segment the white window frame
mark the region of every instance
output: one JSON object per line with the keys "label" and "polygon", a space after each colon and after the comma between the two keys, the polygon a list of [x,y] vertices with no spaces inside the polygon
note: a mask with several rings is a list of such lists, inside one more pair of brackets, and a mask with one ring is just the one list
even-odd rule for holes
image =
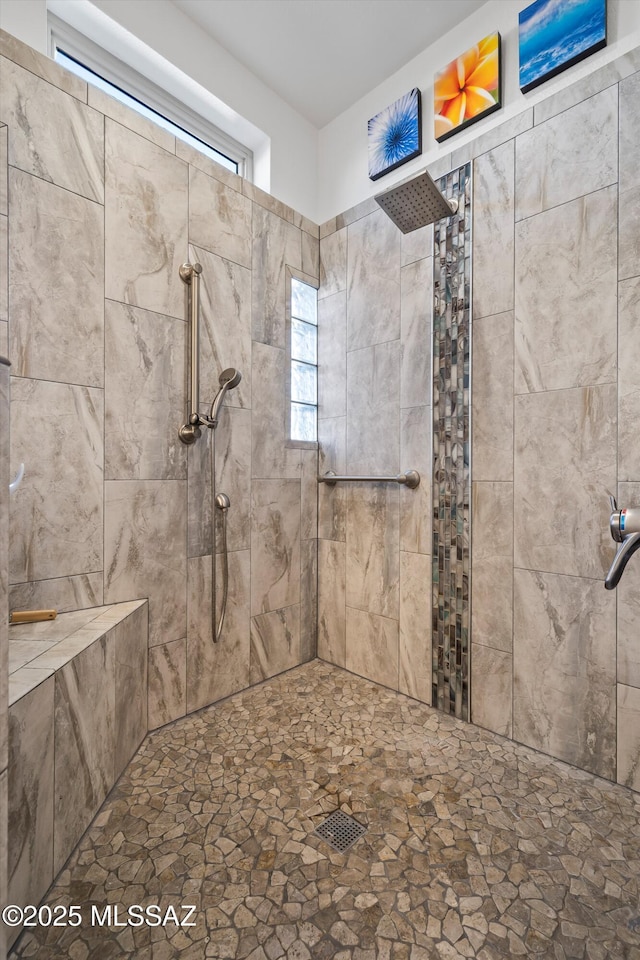
{"label": "white window frame", "polygon": [[238,175],[248,180],[253,180],[253,153],[248,147],[233,138],[171,94],[137,71],[127,63],[119,59],[50,12],[48,16],[49,54],[54,60],[57,48],[93,72],[158,113],[179,127],[238,164]]}
{"label": "white window frame", "polygon": [[[291,435],[291,407],[292,403],[291,376],[292,357],[291,346],[291,326],[292,313],[291,309],[292,279],[298,280],[318,291],[319,285],[317,279],[287,265],[285,270],[286,280],[286,308],[285,312],[286,328],[286,411],[285,434],[287,447],[307,449],[318,449],[317,431],[319,400],[318,394],[316,398],[316,439],[312,441],[293,439]],[[316,339],[316,367],[318,379],[317,383],[319,388],[318,339]],[[318,324],[316,324],[316,335],[318,338]]]}

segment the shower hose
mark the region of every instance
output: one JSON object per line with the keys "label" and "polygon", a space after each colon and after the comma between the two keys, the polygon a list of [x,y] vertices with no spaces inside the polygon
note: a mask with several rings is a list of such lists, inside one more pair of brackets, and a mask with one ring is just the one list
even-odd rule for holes
{"label": "shower hose", "polygon": [[[228,594],[228,584],[229,580],[228,571],[227,526],[227,515],[230,505],[229,497],[223,493],[215,495],[214,503],[215,507],[212,513],[211,523],[212,527],[212,555],[211,562],[212,594],[211,599],[212,607],[211,620],[213,641],[217,643],[221,635],[225,617]],[[222,518],[222,576],[223,582],[222,599],[219,619],[216,625],[217,599],[216,552],[216,509],[220,511]],[[212,490],[215,491],[215,429],[212,433],[211,448],[211,476]]]}

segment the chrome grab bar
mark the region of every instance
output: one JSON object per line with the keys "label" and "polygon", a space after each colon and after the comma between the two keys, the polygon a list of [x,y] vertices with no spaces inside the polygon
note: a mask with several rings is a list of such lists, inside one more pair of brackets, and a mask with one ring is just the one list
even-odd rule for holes
{"label": "chrome grab bar", "polygon": [[200,276],[202,269],[200,264],[183,263],[179,269],[180,277],[189,288],[190,358],[190,391],[188,420],[179,430],[180,439],[186,444],[193,444],[200,435],[199,394],[199,338]]}
{"label": "chrome grab bar", "polygon": [[317,478],[319,483],[325,483],[332,485],[338,482],[388,482],[402,484],[412,489],[417,487],[420,482],[420,474],[415,470],[409,470],[404,473],[394,476],[361,476],[337,475],[331,470]]}

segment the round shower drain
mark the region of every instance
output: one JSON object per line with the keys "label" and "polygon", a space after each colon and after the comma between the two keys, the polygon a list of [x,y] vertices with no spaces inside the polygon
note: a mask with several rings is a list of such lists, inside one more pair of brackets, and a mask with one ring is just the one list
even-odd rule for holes
{"label": "round shower drain", "polygon": [[347,814],[340,810],[336,810],[318,827],[313,832],[338,852],[343,852],[352,846],[366,831],[366,827]]}

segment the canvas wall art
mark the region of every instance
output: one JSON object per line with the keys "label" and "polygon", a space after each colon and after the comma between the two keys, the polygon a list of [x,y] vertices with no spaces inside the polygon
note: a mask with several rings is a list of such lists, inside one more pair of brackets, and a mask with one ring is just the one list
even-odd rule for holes
{"label": "canvas wall art", "polygon": [[519,44],[520,62],[519,71],[520,89],[525,93],[583,59],[606,45],[606,0],[537,0],[519,13]]}
{"label": "canvas wall art", "polygon": [[419,88],[414,88],[368,121],[368,162],[370,179],[375,180],[406,162],[419,155],[422,151],[421,122],[421,100]]}
{"label": "canvas wall art", "polygon": [[482,118],[500,108],[502,96],[501,85],[500,34],[496,32],[489,35],[459,56],[434,76],[434,134],[437,141],[444,140]]}

